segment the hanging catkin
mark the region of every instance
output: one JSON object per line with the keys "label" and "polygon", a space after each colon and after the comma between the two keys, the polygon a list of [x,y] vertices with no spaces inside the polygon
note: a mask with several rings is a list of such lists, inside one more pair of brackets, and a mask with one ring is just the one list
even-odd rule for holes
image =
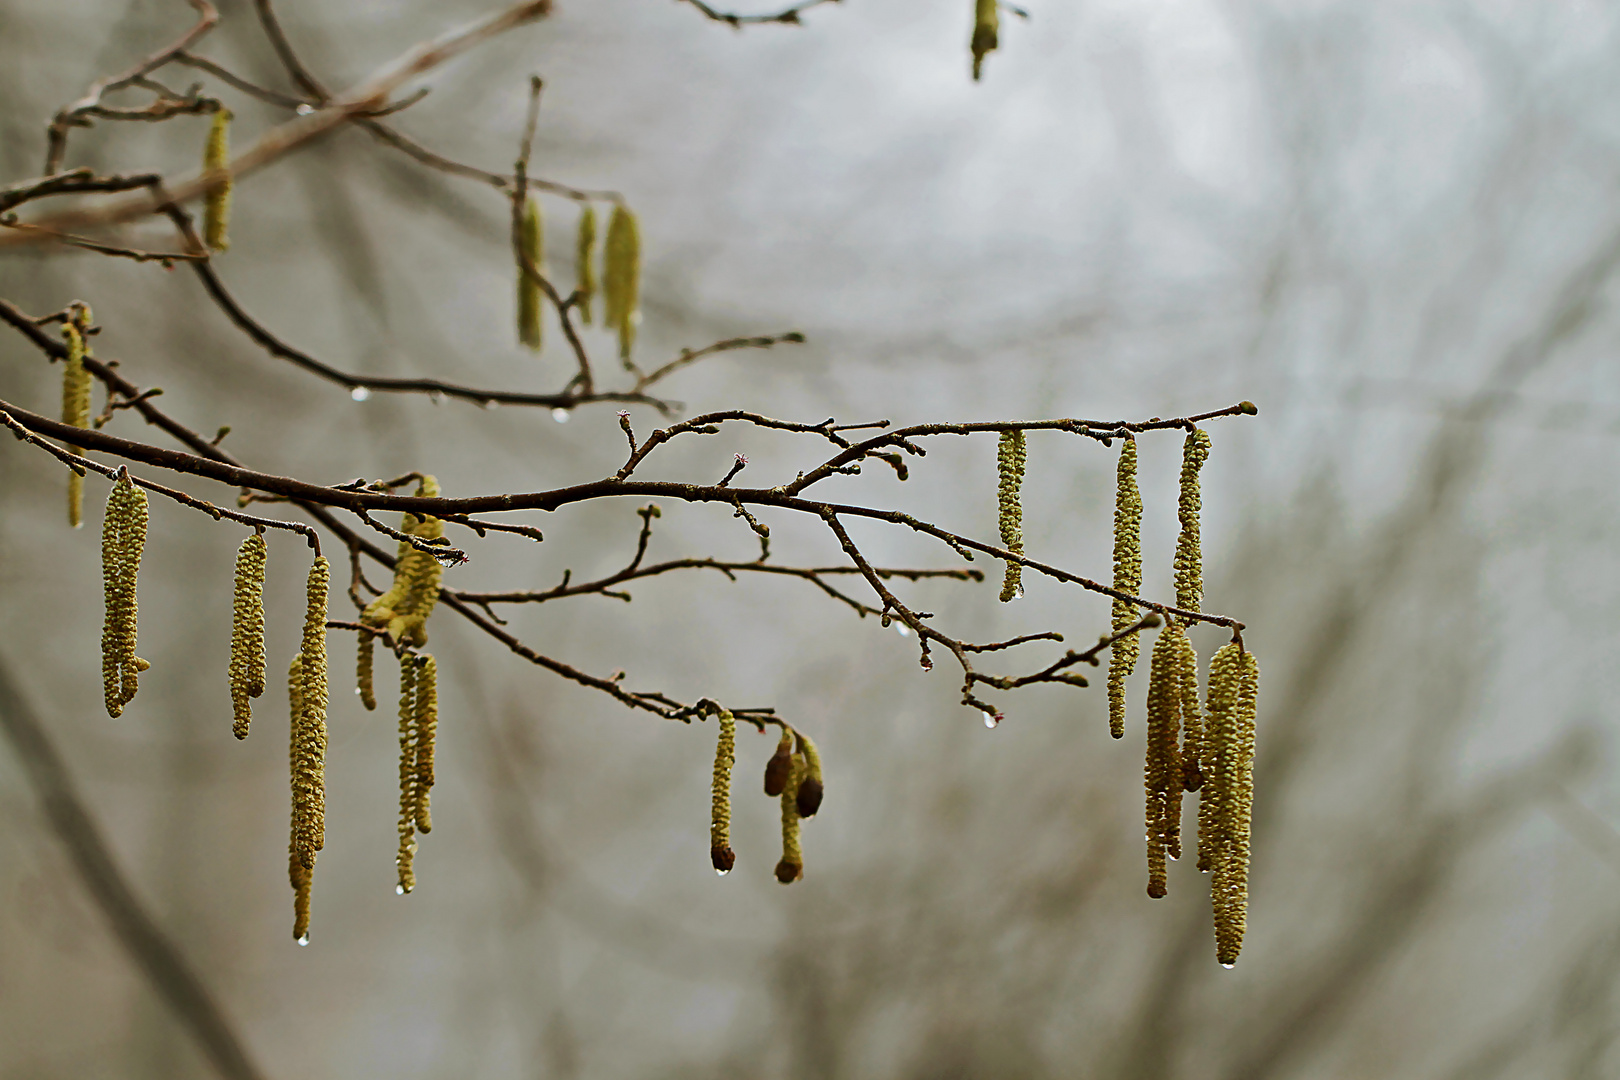
{"label": "hanging catkin", "polygon": [[138,607],[136,597],[138,570],[144,548],[148,519],[148,505],[145,493],[130,480],[127,471],[121,471],[110,492],[105,513],[102,549],[106,611],[102,646],[106,706],[110,716],[117,717],[138,691],[138,674],[150,666],[135,655]]}
{"label": "hanging catkin", "polygon": [[326,718],[328,699],[326,672],[325,628],[330,570],[325,556],[316,556],[308,577],[306,619],[297,663],[298,703],[292,776],[294,853],[306,867],[313,868],[316,853],[324,847],[324,768],[327,745]]}
{"label": "hanging catkin", "polygon": [[718,874],[726,874],[733,868],[736,858],[729,841],[731,801],[730,797],[731,775],[735,759],[735,719],[730,711],[722,709],[717,712],[718,732],[712,779],[711,814],[711,862]]}
{"label": "hanging catkin", "polygon": [[1207,808],[1200,807],[1200,868],[1207,863],[1212,872],[1211,895],[1218,961],[1228,967],[1234,965],[1241,949],[1246,920],[1248,872],[1253,793],[1254,736],[1259,672],[1254,656],[1235,641],[1219,650],[1212,662],[1208,740],[1209,769],[1203,795]]}
{"label": "hanging catkin", "polygon": [[416,830],[426,835],[431,832],[430,793],[435,781],[434,766],[436,731],[438,720],[438,706],[435,659],[430,655],[420,656],[416,683],[416,698],[414,710],[414,750],[415,754],[413,785],[415,809],[414,817]]}
{"label": "hanging catkin", "polygon": [[[1026,464],[1025,435],[1021,429],[1001,433],[998,449],[998,500],[1000,535],[1005,548],[1016,555],[1022,555],[1023,549],[1020,491]],[[1007,561],[1004,570],[1004,584],[999,599],[1004,603],[1022,596],[1021,563]]]}
{"label": "hanging catkin", "polygon": [[518,310],[518,335],[520,343],[534,351],[539,351],[542,343],[541,315],[542,311],[542,294],[539,284],[525,266],[525,261],[537,271],[541,272],[543,256],[543,221],[537,199],[530,198],[526,201],[521,226],[521,248],[524,258],[519,260],[517,300]]}
{"label": "hanging catkin", "polygon": [[1175,620],[1167,620],[1151,651],[1147,709],[1147,735],[1144,774],[1146,801],[1147,860],[1149,872],[1148,895],[1155,898],[1165,896],[1167,889],[1166,855],[1179,856],[1179,817],[1181,782],[1177,743],[1181,704],[1178,664],[1181,630]]}
{"label": "hanging catkin", "polygon": [[797,785],[795,804],[799,818],[809,818],[817,813],[822,802],[824,791],[821,762],[818,751],[812,740],[801,732],[796,732],[797,749],[804,762],[804,767]]}
{"label": "hanging catkin", "polygon": [[983,58],[998,47],[999,0],[975,0],[975,21],[971,40],[972,64],[972,76],[975,81],[980,80]]}
{"label": "hanging catkin", "polygon": [[803,874],[803,857],[800,842],[800,817],[797,805],[797,789],[807,767],[802,755],[795,754],[792,759],[789,777],[780,797],[783,852],[781,858],[774,871],[779,882],[786,884],[799,880]]}
{"label": "hanging catkin", "polygon": [[[422,647],[427,644],[426,621],[436,606],[443,568],[432,555],[402,540],[397,551],[394,580],[389,589],[366,606],[359,619],[363,624],[388,633],[395,643]],[[374,636],[361,633],[357,656],[357,682],[363,705],[368,709],[376,708],[373,681]],[[432,516],[420,517],[407,513],[402,516],[401,531],[424,540],[436,540],[443,536],[443,521]],[[437,497],[441,491],[434,476],[422,476],[415,493],[419,497]]]}
{"label": "hanging catkin", "polygon": [[787,785],[791,776],[793,764],[794,737],[792,731],[784,725],[781,737],[773,755],[766,765],[763,788],[766,795],[772,797],[779,797]]}
{"label": "hanging catkin", "polygon": [[583,204],[580,215],[576,243],[576,290],[578,294],[577,310],[584,325],[591,325],[593,320],[592,304],[597,288],[594,251],[596,239],[596,218],[593,205],[587,202]]}
{"label": "hanging catkin", "polygon": [[265,688],[265,656],[263,592],[266,572],[267,550],[263,534],[256,532],[243,541],[239,549],[235,568],[230,667],[230,689],[233,705],[233,733],[239,740],[247,737],[251,720],[250,699],[260,696]]}
{"label": "hanging catkin", "polygon": [[400,805],[398,824],[398,850],[396,856],[398,879],[396,891],[402,895],[412,892],[416,884],[412,861],[418,846],[414,838],[416,797],[415,792],[415,693],[418,668],[415,656],[401,656],[400,667],[399,725],[400,761],[399,769]]}
{"label": "hanging catkin", "polygon": [[1182,742],[1180,757],[1182,788],[1193,793],[1199,790],[1203,782],[1201,767],[1205,736],[1200,698],[1197,655],[1189,635],[1184,628],[1179,638],[1177,661],[1177,679],[1181,698]]}
{"label": "hanging catkin", "polygon": [[[204,237],[207,247],[216,251],[225,251],[228,247],[227,231],[232,191],[232,177],[228,174],[210,187],[205,198]],[[234,115],[221,105],[213,114],[211,127],[205,147],[203,169],[205,174],[229,169],[229,125]]]}
{"label": "hanging catkin", "polygon": [[[1139,595],[1142,584],[1142,561],[1140,541],[1143,506],[1137,480],[1137,448],[1134,438],[1123,439],[1118,463],[1113,555],[1114,571],[1113,588],[1133,596]],[[1115,739],[1123,738],[1126,712],[1126,679],[1134,671],[1140,652],[1140,634],[1132,634],[1114,642],[1110,647],[1108,686],[1110,732]],[[1140,615],[1135,605],[1116,598],[1112,606],[1112,629],[1117,633],[1133,625]]]}
{"label": "hanging catkin", "polygon": [[295,917],[293,936],[301,946],[309,941],[310,897],[312,882],[313,856],[307,866],[301,855],[301,821],[297,782],[303,749],[301,738],[303,725],[302,690],[302,655],[297,655],[291,662],[288,673],[289,712],[290,716],[289,765],[293,781],[293,803],[289,852],[289,881],[295,895],[294,905]]}
{"label": "hanging catkin", "polygon": [[604,326],[618,334],[621,359],[629,366],[639,319],[639,297],[641,266],[639,226],[636,216],[623,204],[615,204],[609,223],[605,241],[603,287],[604,309]]}
{"label": "hanging catkin", "polygon": [[[61,421],[66,424],[83,429],[90,427],[91,377],[83,364],[87,351],[84,337],[79,326],[70,321],[63,326],[63,335],[67,342],[68,354],[64,367]],[[83,474],[70,469],[68,487],[68,519],[71,527],[76,529],[82,526]],[[71,453],[83,455],[83,448],[71,444],[66,447]],[[83,319],[87,324],[89,320],[87,312]]]}
{"label": "hanging catkin", "polygon": [[1187,434],[1184,446],[1178,512],[1181,529],[1175,554],[1174,571],[1178,607],[1191,611],[1201,611],[1202,589],[1200,527],[1201,498],[1199,473],[1210,453],[1210,437],[1201,429],[1195,428]]}

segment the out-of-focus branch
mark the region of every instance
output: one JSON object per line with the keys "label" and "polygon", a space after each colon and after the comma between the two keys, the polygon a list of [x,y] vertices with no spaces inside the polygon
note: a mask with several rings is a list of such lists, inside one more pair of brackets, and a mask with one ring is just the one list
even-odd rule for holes
{"label": "out-of-focus branch", "polygon": [[684,0],[711,20],[724,23],[739,29],[746,25],[774,24],[801,25],[800,13],[828,3],[837,3],[841,0],[804,0],[777,12],[747,15],[720,11],[702,0]]}
{"label": "out-of-focus branch", "polygon": [[38,717],[15,683],[4,657],[0,657],[0,726],[42,806],[47,820],[69,855],[79,877],[129,957],[191,1035],[220,1076],[230,1080],[262,1080],[262,1074],[210,990],[190,966],[173,940],[164,932],[139,900],[80,796],[63,761]]}

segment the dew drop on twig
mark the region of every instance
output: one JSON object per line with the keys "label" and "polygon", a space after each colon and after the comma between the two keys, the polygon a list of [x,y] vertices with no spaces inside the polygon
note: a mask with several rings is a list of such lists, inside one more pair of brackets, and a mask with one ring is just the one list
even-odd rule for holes
{"label": "dew drop on twig", "polygon": [[354,402],[363,402],[369,399],[371,392],[369,388],[363,385],[354,387],[351,391],[351,397]]}
{"label": "dew drop on twig", "polygon": [[560,424],[567,423],[570,418],[570,414],[569,410],[559,407],[552,410],[552,417],[554,421]]}

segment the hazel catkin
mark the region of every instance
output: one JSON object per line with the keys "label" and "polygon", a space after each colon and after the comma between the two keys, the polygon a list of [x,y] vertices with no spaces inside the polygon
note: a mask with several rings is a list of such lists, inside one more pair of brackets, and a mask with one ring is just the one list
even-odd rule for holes
{"label": "hazel catkin", "polygon": [[[61,420],[64,424],[83,429],[90,427],[91,377],[84,364],[87,349],[81,327],[70,321],[63,326],[63,335],[67,342],[68,354],[64,364]],[[75,469],[70,469],[68,487],[68,519],[71,527],[76,529],[82,526],[83,475]],[[83,448],[70,444],[66,448],[71,453],[83,455]],[[83,318],[88,322],[87,312]]]}
{"label": "hazel catkin", "polygon": [[[1137,448],[1134,438],[1123,439],[1118,463],[1113,554],[1114,571],[1113,588],[1133,596],[1140,595],[1142,582],[1141,529],[1143,507],[1137,480]],[[1110,647],[1108,686],[1110,732],[1115,739],[1123,737],[1126,712],[1126,680],[1134,670],[1140,653],[1140,634],[1132,634],[1114,642]],[[1112,605],[1112,630],[1117,633],[1133,625],[1140,615],[1134,604],[1115,598]]]}
{"label": "hazel catkin", "polygon": [[972,56],[972,79],[976,81],[980,80],[984,56],[998,47],[999,0],[976,0],[974,27],[970,45]]}
{"label": "hazel catkin", "polygon": [[735,863],[735,855],[729,843],[731,774],[735,760],[735,740],[736,724],[733,714],[729,710],[719,709],[716,714],[718,725],[718,735],[712,777],[711,804],[711,861],[715,870],[722,875],[730,871]]}
{"label": "hazel catkin", "polygon": [[308,576],[306,617],[297,665],[298,696],[294,740],[292,781],[295,854],[306,867],[313,867],[316,852],[324,847],[324,768],[327,745],[326,721],[328,698],[325,628],[330,570],[325,556],[316,556]]}
{"label": "hazel catkin", "polygon": [[589,326],[593,320],[592,304],[597,288],[595,265],[596,221],[594,206],[586,201],[581,209],[576,240],[576,291],[579,297],[576,306],[583,324]]}
{"label": "hazel catkin", "polygon": [[523,255],[518,264],[517,314],[519,342],[537,353],[542,346],[542,295],[540,285],[528,271],[525,261],[539,272],[542,266],[543,254],[543,222],[538,202],[531,197],[525,203],[520,232],[520,244]]}
{"label": "hazel catkin", "polygon": [[[397,551],[394,581],[388,589],[365,607],[360,616],[361,624],[387,633],[396,644],[420,647],[427,645],[426,621],[436,606],[443,568],[434,556],[402,540]],[[373,674],[374,642],[371,635],[361,633],[357,654],[357,683],[363,705],[368,709],[375,709]],[[443,536],[443,520],[429,516],[421,517],[407,513],[402,516],[401,531],[423,540],[437,540]],[[435,478],[429,475],[419,479],[416,495],[424,497],[437,497],[441,491]]]}
{"label": "hazel catkin", "polygon": [[260,696],[265,688],[265,621],[263,599],[267,554],[266,544],[262,533],[256,532],[241,543],[236,561],[233,598],[233,620],[229,671],[231,696],[233,705],[233,733],[239,740],[247,737],[251,720],[250,699]]}
{"label": "hazel catkin", "polygon": [[[233,185],[232,177],[228,174],[210,186],[205,197],[204,226],[204,238],[207,248],[216,251],[224,251],[229,247],[227,233]],[[229,169],[229,126],[234,114],[222,106],[214,111],[204,153],[203,168],[205,174]]]}
{"label": "hazel catkin", "polygon": [[789,885],[803,877],[803,856],[800,841],[800,817],[797,804],[797,790],[805,769],[805,759],[796,753],[791,760],[791,768],[788,780],[780,796],[782,843],[782,856],[775,869],[775,875],[778,881]]}
{"label": "hazel catkin", "polygon": [[1146,799],[1145,818],[1149,875],[1148,894],[1156,899],[1167,893],[1166,856],[1179,856],[1179,814],[1182,785],[1177,744],[1181,705],[1178,665],[1180,626],[1173,620],[1167,620],[1151,651],[1147,709],[1147,734],[1144,776]]}
{"label": "hazel catkin", "polygon": [[1193,612],[1201,611],[1202,589],[1202,561],[1200,545],[1200,524],[1201,498],[1199,473],[1210,453],[1210,436],[1202,429],[1194,428],[1188,434],[1184,443],[1178,506],[1180,529],[1174,563],[1174,575],[1178,607]]}
{"label": "hazel catkin", "polygon": [[767,763],[764,775],[764,792],[767,796],[774,797],[780,796],[787,785],[792,774],[794,741],[793,732],[784,726],[779,742],[773,755]]}
{"label": "hazel catkin", "polygon": [[399,770],[400,791],[396,864],[398,878],[396,891],[402,895],[411,893],[416,883],[412,864],[418,843],[414,840],[416,799],[415,740],[415,724],[416,684],[418,669],[416,658],[406,654],[400,659],[399,730],[400,759]]}
{"label": "hazel catkin", "polygon": [[289,762],[293,795],[289,850],[289,882],[294,892],[295,919],[293,936],[301,946],[309,941],[310,900],[314,859],[314,852],[309,852],[306,860],[305,843],[307,839],[306,816],[307,807],[300,797],[299,776],[304,767],[307,745],[304,736],[303,681],[303,657],[301,652],[292,659],[288,672],[289,713],[290,717]]}
{"label": "hazel catkin", "polygon": [[1230,968],[1238,958],[1245,929],[1253,790],[1254,742],[1259,670],[1255,657],[1236,641],[1220,649],[1212,662],[1209,723],[1207,734],[1209,767],[1200,812],[1200,868],[1207,862],[1211,871],[1211,900],[1219,963]]}
{"label": "hazel catkin", "polygon": [[[1006,549],[1016,555],[1023,554],[1022,515],[1020,491],[1026,464],[1025,434],[1021,429],[1001,433],[998,449],[998,503],[1000,535]],[[1008,603],[1022,595],[1021,564],[1013,561],[1006,561],[1004,572],[1004,583],[999,599]]]}
{"label": "hazel catkin", "polygon": [[430,654],[419,657],[416,681],[413,728],[414,754],[413,790],[415,810],[414,818],[416,830],[426,835],[432,831],[430,808],[430,793],[435,781],[434,764],[438,708],[436,673],[436,661]]}
{"label": "hazel catkin", "polygon": [[822,802],[824,791],[821,762],[818,751],[812,740],[801,732],[796,732],[797,749],[805,764],[798,782],[795,798],[795,806],[800,818],[811,818],[817,813]]}
{"label": "hazel catkin", "polygon": [[1197,654],[1185,627],[1180,635],[1176,663],[1177,680],[1181,701],[1182,737],[1180,757],[1182,786],[1185,791],[1194,792],[1199,790],[1203,781],[1201,766],[1204,738],[1204,727],[1200,701]]}
{"label": "hazel catkin", "polygon": [[102,645],[105,699],[109,715],[116,718],[138,691],[138,674],[150,665],[135,655],[138,608],[136,597],[138,570],[144,548],[148,519],[148,505],[145,493],[130,480],[127,470],[121,470],[110,492],[105,513],[102,545],[105,600],[106,610]]}
{"label": "hazel catkin", "polygon": [[641,260],[639,225],[635,214],[622,204],[615,204],[609,222],[605,240],[603,284],[604,326],[618,334],[621,359],[628,367],[632,353],[639,319]]}

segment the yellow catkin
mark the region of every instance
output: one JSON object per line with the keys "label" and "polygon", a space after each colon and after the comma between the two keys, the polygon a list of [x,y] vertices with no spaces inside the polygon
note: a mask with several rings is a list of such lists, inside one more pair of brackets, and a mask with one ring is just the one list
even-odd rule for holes
{"label": "yellow catkin", "polygon": [[1223,727],[1221,744],[1225,747],[1217,771],[1222,796],[1214,809],[1212,825],[1214,853],[1211,887],[1218,962],[1231,968],[1238,958],[1246,926],[1247,894],[1253,795],[1253,771],[1259,668],[1252,653],[1243,650],[1236,656],[1229,727]]}
{"label": "yellow catkin", "polygon": [[584,203],[580,213],[576,244],[576,290],[579,296],[577,307],[583,325],[591,325],[593,320],[592,302],[598,287],[595,268],[596,218],[594,208],[590,203]]}
{"label": "yellow catkin", "polygon": [[[520,343],[534,351],[540,351],[542,343],[542,294],[538,282],[529,274],[520,259],[518,267],[517,309],[518,335]],[[544,236],[542,215],[537,200],[530,198],[526,203],[522,219],[520,241],[524,257],[538,271],[542,270]]]}
{"label": "yellow catkin", "polygon": [[1149,872],[1148,895],[1155,898],[1165,896],[1167,889],[1166,855],[1179,856],[1179,817],[1181,782],[1177,743],[1181,704],[1177,662],[1180,645],[1181,628],[1172,620],[1166,622],[1157,639],[1151,654],[1147,709],[1147,735],[1144,774],[1146,805],[1147,856]]}
{"label": "yellow catkin", "polygon": [[800,817],[797,807],[797,789],[807,767],[803,757],[796,754],[793,758],[788,781],[780,797],[783,852],[781,859],[774,870],[777,880],[785,885],[803,878],[803,858],[800,840]]}
{"label": "yellow catkin", "polygon": [[736,724],[732,712],[722,709],[717,712],[718,734],[712,777],[711,810],[711,863],[720,875],[729,872],[735,864],[735,855],[730,845],[731,774],[735,760],[735,740]]}
{"label": "yellow catkin", "polygon": [[361,631],[358,635],[357,674],[357,687],[363,707],[369,711],[375,710],[376,704],[374,681],[374,658],[375,636]]}
{"label": "yellow catkin", "polygon": [[438,720],[438,706],[435,659],[429,655],[419,657],[413,722],[414,756],[413,784],[415,828],[423,834],[431,833],[430,793],[435,781],[434,767],[436,731]]}
{"label": "yellow catkin", "polygon": [[633,348],[639,319],[641,260],[639,224],[634,213],[621,204],[616,204],[610,218],[605,241],[603,286],[604,308],[604,326],[618,334],[621,359],[629,363]]}
{"label": "yellow catkin", "polygon": [[[1139,595],[1142,584],[1141,527],[1143,508],[1137,481],[1137,448],[1134,438],[1125,438],[1122,445],[1117,470],[1117,485],[1114,524],[1114,589],[1134,596]],[[1140,635],[1132,634],[1115,642],[1110,648],[1108,687],[1110,733],[1116,739],[1123,737],[1126,712],[1126,679],[1134,671],[1140,652]],[[1112,628],[1116,633],[1134,624],[1140,613],[1134,604],[1115,598],[1112,607]]]}
{"label": "yellow catkin", "polygon": [[1178,512],[1181,529],[1175,554],[1174,571],[1178,607],[1191,611],[1200,611],[1202,596],[1202,564],[1200,544],[1200,523],[1201,499],[1199,473],[1210,452],[1210,439],[1206,431],[1194,428],[1187,436],[1184,444]]}
{"label": "yellow catkin", "polygon": [[145,493],[131,482],[126,471],[115,481],[107,503],[103,534],[103,570],[106,599],[106,615],[103,638],[103,664],[106,704],[110,716],[117,717],[138,691],[138,674],[150,665],[135,655],[138,608],[136,597],[138,569],[144,548],[148,519],[148,505]]}
{"label": "yellow catkin", "polygon": [[971,40],[972,64],[972,76],[975,81],[980,80],[983,58],[998,47],[999,0],[976,0],[974,28]]}
{"label": "yellow catkin", "polygon": [[[387,632],[396,643],[421,647],[427,644],[426,622],[437,603],[443,568],[431,554],[419,550],[408,542],[401,541],[397,554],[394,580],[389,589],[370,603],[362,612],[360,620],[363,624]],[[369,635],[362,634],[357,656],[357,682],[363,703],[369,709],[375,708],[372,667],[374,647]],[[401,532],[427,540],[437,539],[443,536],[443,521],[434,517],[420,517],[407,513],[402,517]],[[419,481],[417,496],[436,497],[441,492],[435,477],[425,476]]]}
{"label": "yellow catkin", "polygon": [[1203,761],[1205,780],[1201,793],[1198,816],[1198,870],[1207,872],[1213,870],[1217,859],[1216,843],[1216,824],[1221,818],[1230,779],[1230,763],[1236,725],[1234,714],[1239,678],[1241,647],[1234,641],[1216,651],[1210,664]]}
{"label": "yellow catkin", "polygon": [[400,763],[399,767],[400,805],[396,862],[398,878],[396,891],[402,895],[412,892],[416,883],[413,868],[413,861],[417,846],[415,839],[415,697],[417,662],[415,657],[407,655],[401,658],[400,675],[399,719]]}
{"label": "yellow catkin", "polygon": [[[1001,433],[998,451],[998,501],[1000,533],[1004,548],[1017,555],[1022,555],[1023,549],[1020,491],[1025,469],[1026,456],[1024,431],[1015,430]],[[1022,595],[1021,575],[1022,565],[1015,562],[1005,562],[1003,589],[999,598],[1002,602],[1008,602]]]}
{"label": "yellow catkin", "polygon": [[1197,655],[1189,635],[1184,631],[1180,634],[1177,661],[1177,676],[1181,700],[1182,740],[1180,756],[1182,786],[1185,791],[1194,792],[1199,790],[1203,782],[1201,767],[1205,736],[1200,698]]}
{"label": "yellow catkin", "polygon": [[308,578],[306,618],[298,661],[299,701],[294,768],[292,776],[295,854],[306,867],[313,867],[315,855],[324,845],[324,768],[327,745],[326,718],[328,699],[326,671],[325,627],[330,571],[328,561],[322,556],[316,556]]}
{"label": "yellow catkin", "polygon": [[289,881],[294,893],[294,908],[295,918],[293,935],[300,945],[309,943],[309,913],[314,855],[306,865],[301,852],[302,822],[298,783],[304,745],[301,738],[303,731],[303,693],[302,654],[293,658],[288,671],[288,686],[290,727],[289,750],[289,769],[292,780],[293,799],[289,849]]}
{"label": "yellow catkin", "polygon": [[233,705],[233,733],[239,740],[247,737],[251,720],[250,699],[260,696],[265,688],[265,659],[263,594],[267,555],[266,543],[262,534],[256,533],[244,540],[239,550],[235,569],[230,667],[230,688]]}
{"label": "yellow catkin", "polygon": [[[204,237],[207,247],[216,251],[225,251],[228,247],[227,231],[232,191],[232,179],[228,176],[210,188],[205,198]],[[234,114],[221,106],[214,112],[204,154],[203,169],[205,173],[229,168],[229,126]]]}
{"label": "yellow catkin", "polygon": [[794,733],[785,726],[773,756],[768,762],[765,770],[763,788],[765,795],[772,797],[780,796],[786,787],[791,776],[794,744]]}
{"label": "yellow catkin", "polygon": [[798,782],[795,803],[800,818],[809,818],[816,814],[822,802],[824,791],[821,760],[817,748],[811,739],[801,732],[796,732],[797,751],[804,761],[803,773]]}
{"label": "yellow catkin", "polygon": [[[83,429],[90,427],[91,377],[84,364],[87,349],[80,327],[70,322],[63,326],[63,335],[67,342],[68,354],[64,367],[61,421],[66,424]],[[71,527],[76,529],[82,526],[83,475],[70,469],[68,489],[68,519]],[[66,447],[70,452],[83,455],[82,448],[71,444]]]}

